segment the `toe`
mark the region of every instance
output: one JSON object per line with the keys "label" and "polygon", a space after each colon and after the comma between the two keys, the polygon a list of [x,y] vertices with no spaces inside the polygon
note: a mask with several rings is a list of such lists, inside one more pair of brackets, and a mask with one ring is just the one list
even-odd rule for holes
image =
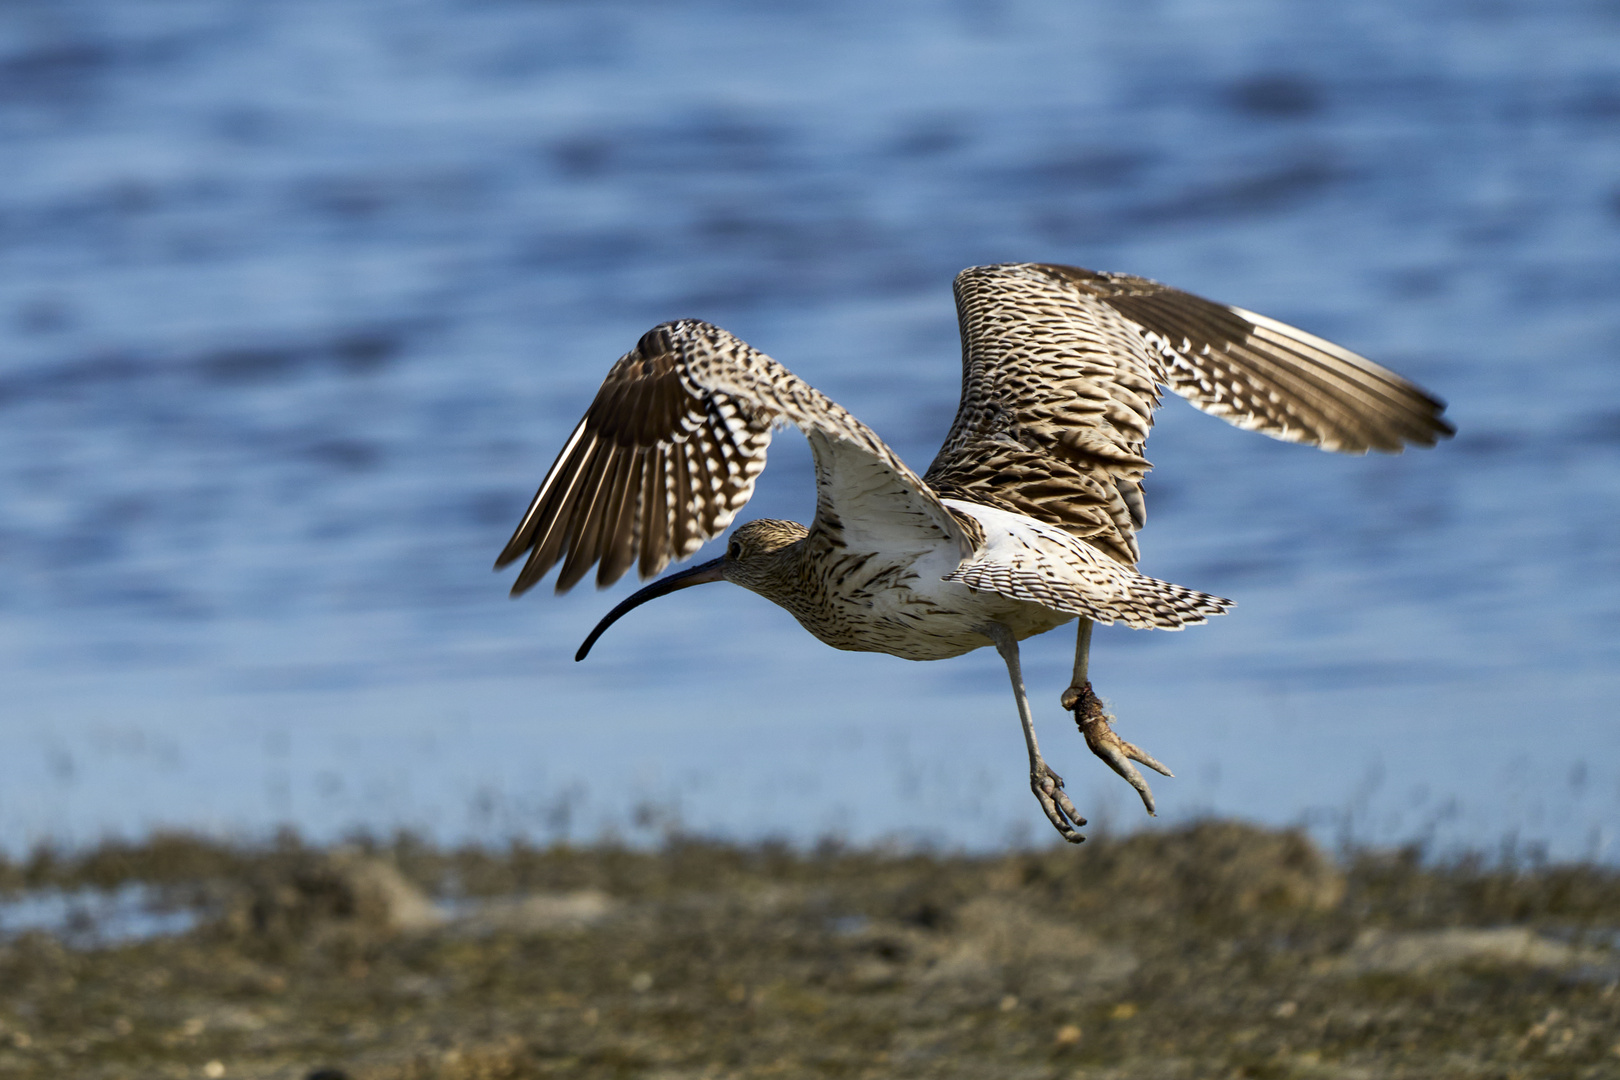
{"label": "toe", "polygon": [[1121,741],[1121,746],[1126,756],[1133,760],[1150,768],[1162,775],[1173,778],[1174,774],[1171,770],[1149,754],[1133,744]]}

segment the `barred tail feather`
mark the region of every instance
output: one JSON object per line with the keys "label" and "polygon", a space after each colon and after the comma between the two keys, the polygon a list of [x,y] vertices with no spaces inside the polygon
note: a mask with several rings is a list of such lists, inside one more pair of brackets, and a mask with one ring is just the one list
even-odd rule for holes
{"label": "barred tail feather", "polygon": [[969,562],[947,576],[946,580],[1085,617],[1104,624],[1122,623],[1133,628],[1175,630],[1204,623],[1235,605],[1231,600],[1139,574],[1121,566],[1116,580],[1077,582],[1054,579],[1035,570],[994,563]]}
{"label": "barred tail feather", "polygon": [[1234,606],[1230,600],[1143,575],[1056,526],[996,508],[946,498],[944,505],[976,521],[984,537],[974,555],[957,566],[944,580],[1109,624],[1118,621],[1134,628],[1178,629],[1202,623]]}

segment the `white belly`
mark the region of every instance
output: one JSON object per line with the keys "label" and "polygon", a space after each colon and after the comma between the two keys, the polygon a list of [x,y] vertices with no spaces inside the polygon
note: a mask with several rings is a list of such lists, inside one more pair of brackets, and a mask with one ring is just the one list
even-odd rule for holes
{"label": "white belly", "polygon": [[962,561],[954,545],[943,545],[905,560],[897,560],[838,589],[838,618],[832,624],[801,618],[801,624],[825,643],[844,650],[881,652],[913,660],[933,660],[954,657],[994,643],[980,629],[991,620],[1007,626],[1019,640],[1056,628],[1075,617],[1032,602],[1016,600],[942,579]]}

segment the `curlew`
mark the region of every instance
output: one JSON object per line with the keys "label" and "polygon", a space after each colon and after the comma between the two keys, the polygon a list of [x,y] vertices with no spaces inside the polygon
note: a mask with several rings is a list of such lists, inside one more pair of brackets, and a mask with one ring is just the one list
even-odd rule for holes
{"label": "curlew", "polygon": [[1007,666],[1030,763],[1030,785],[1046,816],[1066,841],[1080,843],[1085,822],[1041,753],[1019,662],[1018,641],[1079,619],[1073,678],[1061,697],[1091,750],[1132,785],[1152,815],[1155,798],[1135,764],[1172,776],[1166,766],[1116,734],[1088,679],[1089,642],[1094,623],[1177,630],[1223,612],[1231,601],[1139,574],[1137,533],[1145,522],[1143,449],[1164,387],[1239,427],[1343,453],[1392,452],[1453,434],[1442,403],[1402,377],[1344,348],[1247,310],[1220,304],[1134,276],[1043,264],[1007,264],[964,269],[953,284],[963,345],[962,395],[956,418],[936,459],[919,477],[868,427],[775,361],[717,326],[686,319],[657,326],[617,362],[546,476],[496,566],[528,556],[511,591],[520,595],[561,561],[556,590],[567,591],[598,563],[597,585],[608,586],[633,566],[647,579],[721,533],[751,496],[774,429],[791,423],[805,434],[813,451],[818,500],[812,523],[755,519],[734,530],[723,555],[638,590],[606,615],[577,651],[580,661],[610,624],[650,599],[702,583],[728,580],[783,606],[816,638],[835,648],[938,661],[993,644]]}

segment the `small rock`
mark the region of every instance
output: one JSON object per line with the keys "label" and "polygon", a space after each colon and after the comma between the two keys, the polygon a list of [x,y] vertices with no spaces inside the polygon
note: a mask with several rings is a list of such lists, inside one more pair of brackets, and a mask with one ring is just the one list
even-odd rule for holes
{"label": "small rock", "polygon": [[898,965],[883,960],[869,959],[856,964],[850,973],[851,982],[857,987],[868,990],[883,989],[897,984],[900,980],[900,969]]}
{"label": "small rock", "polygon": [[995,971],[1014,970],[1030,974],[1056,991],[1068,991],[1083,985],[1104,985],[1124,979],[1135,971],[1139,962],[1128,949],[1106,943],[1071,924],[1052,917],[1013,898],[987,897],[970,901],[955,914],[953,931],[940,946],[944,953],[929,974],[930,979],[978,978]]}
{"label": "small rock", "polygon": [[1373,929],[1362,932],[1340,963],[1341,969],[1356,974],[1422,974],[1439,968],[1469,963],[1510,964],[1549,969],[1563,969],[1580,965],[1613,966],[1614,956],[1603,951],[1556,942],[1521,926],[1489,929],[1450,929],[1414,932],[1391,932]]}
{"label": "small rock", "polygon": [[1274,832],[1232,822],[1205,822],[1184,830],[1164,833],[1145,832],[1123,839],[1107,857],[1113,886],[1148,897],[1169,899],[1199,914],[1294,910],[1331,910],[1341,902],[1346,890],[1345,874],[1300,831]]}
{"label": "small rock", "polygon": [[456,918],[456,929],[473,933],[510,932],[530,932],[585,928],[599,923],[618,911],[620,903],[599,890],[580,890],[566,893],[548,893],[492,900],[474,905]]}
{"label": "small rock", "polygon": [[356,914],[366,921],[397,931],[417,931],[434,927],[444,921],[444,916],[428,897],[411,883],[390,863],[351,850],[339,849],[330,858],[331,869],[347,887],[351,893]]}
{"label": "small rock", "polygon": [[309,853],[266,867],[229,908],[222,923],[235,931],[260,936],[298,936],[343,924],[390,932],[424,931],[441,923],[445,917],[430,899],[387,862],[352,848],[342,848],[325,855]]}

